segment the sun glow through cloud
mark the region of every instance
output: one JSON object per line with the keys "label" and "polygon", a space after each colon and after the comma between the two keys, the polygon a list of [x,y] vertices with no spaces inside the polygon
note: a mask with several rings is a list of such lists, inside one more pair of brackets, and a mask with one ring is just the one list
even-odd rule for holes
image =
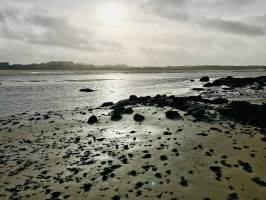
{"label": "sun glow through cloud", "polygon": [[124,18],[125,20],[126,14],[126,9],[123,5],[116,2],[109,2],[105,4],[101,7],[99,14],[99,16],[101,20],[109,25],[116,26],[121,25],[122,22]]}

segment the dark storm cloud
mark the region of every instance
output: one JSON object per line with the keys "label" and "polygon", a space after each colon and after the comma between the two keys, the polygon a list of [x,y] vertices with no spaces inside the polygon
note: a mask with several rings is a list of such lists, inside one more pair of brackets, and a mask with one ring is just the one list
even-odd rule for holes
{"label": "dark storm cloud", "polygon": [[92,31],[85,28],[81,29],[74,26],[65,18],[51,14],[51,13],[41,10],[39,10],[36,12],[31,11],[26,13],[20,13],[19,10],[6,9],[6,10],[2,8],[0,11],[0,35],[6,39],[10,39],[17,40],[32,44],[38,44],[43,45],[81,49],[92,51],[99,51],[103,49],[110,49],[119,47],[120,45],[114,42],[106,41],[99,41],[94,38]]}

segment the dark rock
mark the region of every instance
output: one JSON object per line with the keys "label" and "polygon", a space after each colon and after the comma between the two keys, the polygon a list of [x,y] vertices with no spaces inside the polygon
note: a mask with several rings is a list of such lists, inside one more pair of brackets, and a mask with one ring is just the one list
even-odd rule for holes
{"label": "dark rock", "polygon": [[210,101],[212,102],[209,103],[216,104],[227,104],[229,101],[227,99],[221,98],[217,98]]}
{"label": "dark rock", "polygon": [[101,173],[99,174],[102,176],[102,180],[105,181],[109,179],[107,178],[111,177],[111,174],[117,169],[121,167],[121,165],[113,165],[109,167],[105,167]]}
{"label": "dark rock", "polygon": [[129,171],[128,174],[130,176],[136,176],[137,174],[135,170],[131,170],[133,171]]}
{"label": "dark rock", "polygon": [[112,110],[111,115],[122,115],[124,112],[125,111],[125,107],[123,106],[118,106],[120,107],[115,107],[113,111]]}
{"label": "dark rock", "polygon": [[135,189],[139,189],[139,188],[143,187],[144,183],[142,182],[137,182],[135,185]]}
{"label": "dark rock", "polygon": [[265,187],[266,187],[266,182],[262,180],[258,177],[253,177],[255,178],[250,179],[260,186]]}
{"label": "dark rock", "polygon": [[200,80],[202,82],[208,82],[209,81],[209,77],[207,76],[203,76],[205,77],[201,77]]}
{"label": "dark rock", "polygon": [[194,118],[199,119],[203,119],[205,116],[205,109],[199,108],[194,108],[192,107],[188,109],[187,112],[189,114],[193,116]]}
{"label": "dark rock", "polygon": [[121,160],[123,164],[128,164],[128,159],[126,157]]}
{"label": "dark rock", "polygon": [[252,168],[250,164],[246,162],[244,162],[240,160],[238,161],[239,165],[241,165],[245,171],[252,173]]}
{"label": "dark rock", "polygon": [[248,102],[242,101],[233,101],[226,106],[218,109],[219,113],[225,117],[232,120],[239,122],[243,124],[248,124],[256,126],[263,128],[266,127],[266,104],[259,105],[257,104],[252,104]]}
{"label": "dark rock", "polygon": [[122,116],[118,114],[114,114],[116,115],[112,115],[111,118],[112,121],[120,121],[122,118]]}
{"label": "dark rock", "polygon": [[147,159],[151,158],[151,154],[146,154],[141,158]]}
{"label": "dark rock", "polygon": [[124,114],[132,114],[134,112],[132,108],[133,107],[128,107],[124,109]]}
{"label": "dark rock", "polygon": [[139,114],[135,114],[134,116],[134,120],[137,122],[141,122],[145,120],[145,117],[144,116]]}
{"label": "dark rock", "polygon": [[157,178],[162,178],[162,177],[161,173],[156,173],[155,176]]}
{"label": "dark rock", "polygon": [[75,140],[75,142],[76,144],[80,142],[80,137],[76,137]]}
{"label": "dark rock", "polygon": [[190,90],[197,91],[204,91],[206,89],[202,88],[193,88]]}
{"label": "dark rock", "polygon": [[87,122],[89,124],[93,124],[97,122],[98,120],[96,116],[94,115],[90,117]]}
{"label": "dark rock", "polygon": [[51,198],[54,199],[58,199],[61,194],[61,192],[54,192],[51,194]]}
{"label": "dark rock", "polygon": [[46,120],[50,118],[48,115],[43,115],[43,119]]}
{"label": "dark rock", "polygon": [[238,200],[239,199],[237,193],[230,193],[227,198],[227,200]]}
{"label": "dark rock", "polygon": [[218,166],[213,166],[209,167],[211,171],[213,171],[216,175],[216,180],[219,180],[220,182],[222,175],[222,171],[220,167]]}
{"label": "dark rock", "polygon": [[135,101],[139,98],[135,95],[131,95],[129,98],[130,101]]}
{"label": "dark rock", "polygon": [[163,156],[160,156],[160,160],[163,161],[168,160],[168,159],[165,155],[161,155]]}
{"label": "dark rock", "polygon": [[89,88],[83,88],[85,89],[81,89],[78,91],[83,92],[92,92],[96,91]]}
{"label": "dark rock", "polygon": [[222,85],[227,86],[231,88],[235,88],[244,87],[255,84],[259,85],[259,87],[254,86],[255,90],[257,88],[261,89],[264,85],[265,87],[266,80],[266,76],[256,77],[237,78],[231,77],[233,76],[229,76],[225,78],[221,78],[214,81],[212,83],[208,83],[203,86],[205,87],[222,86]]}
{"label": "dark rock", "polygon": [[181,118],[181,116],[178,111],[167,111],[165,115],[166,115],[166,118],[173,120],[177,120]]}
{"label": "dark rock", "polygon": [[106,102],[102,104],[101,107],[108,107],[113,105],[115,103],[111,102]]}
{"label": "dark rock", "polygon": [[126,99],[124,100],[118,101],[118,102],[114,104],[111,108],[114,109],[121,107],[123,107],[135,104],[136,103],[129,101],[131,100]]}
{"label": "dark rock", "polygon": [[172,133],[167,131],[164,131],[163,135],[172,135]]}
{"label": "dark rock", "polygon": [[124,150],[128,150],[129,148],[129,146],[128,145],[124,145],[123,148]]}
{"label": "dark rock", "polygon": [[115,194],[112,198],[112,200],[120,200],[120,196],[116,195]]}
{"label": "dark rock", "polygon": [[91,190],[92,186],[92,185],[93,184],[87,183],[83,185],[83,188],[84,192],[89,192]]}
{"label": "dark rock", "polygon": [[182,176],[181,178],[180,185],[184,186],[185,187],[189,186],[188,185],[188,183],[186,179]]}

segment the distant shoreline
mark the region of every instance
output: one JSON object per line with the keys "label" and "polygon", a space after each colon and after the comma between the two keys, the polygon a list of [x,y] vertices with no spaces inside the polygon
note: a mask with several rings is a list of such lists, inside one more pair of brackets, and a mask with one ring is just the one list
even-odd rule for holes
{"label": "distant shoreline", "polygon": [[43,69],[36,69],[18,70],[14,69],[10,70],[1,70],[0,68],[0,76],[11,75],[34,75],[36,76],[46,74],[46,75],[51,74],[53,75],[58,74],[107,74],[111,73],[136,74],[147,74],[152,73],[156,74],[163,73],[196,73],[203,72],[210,73],[216,71],[227,72],[225,71],[237,72],[241,73],[242,72],[247,72],[258,71],[262,73],[266,73],[266,69],[259,68],[255,68],[249,69],[251,68],[247,69],[226,69],[228,70],[220,69],[208,69],[204,70],[191,69],[187,70],[183,69],[176,70],[178,69],[159,69],[155,70],[139,69],[129,70],[123,69],[90,69],[86,70],[74,69],[71,70],[67,69],[49,69],[51,70]]}
{"label": "distant shoreline", "polygon": [[262,65],[251,65],[241,66],[231,65],[233,66],[227,65],[223,66],[219,65],[206,65],[184,66],[170,66],[160,67],[162,66],[154,67],[149,66],[141,67],[136,67],[124,65],[98,65],[86,64],[70,62],[64,62],[58,61],[60,62],[52,62],[37,64],[28,64],[24,65],[20,64],[9,64],[8,62],[0,63],[0,70],[77,70],[100,71],[106,70],[111,71],[133,71],[133,72],[137,71],[146,72],[157,71],[162,72],[162,71],[166,72],[181,71],[214,70],[256,70],[260,69],[262,70],[266,70],[266,66]]}

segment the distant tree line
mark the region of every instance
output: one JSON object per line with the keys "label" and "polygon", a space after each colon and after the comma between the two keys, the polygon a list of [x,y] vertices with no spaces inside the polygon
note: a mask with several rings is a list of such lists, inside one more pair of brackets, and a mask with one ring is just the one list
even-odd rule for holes
{"label": "distant tree line", "polygon": [[155,67],[149,66],[141,67],[137,67],[129,66],[124,64],[110,65],[97,65],[78,63],[62,61],[54,61],[50,62],[37,64],[9,64],[8,62],[4,62],[0,63],[0,70],[149,70],[147,71],[154,70],[208,70],[224,70],[257,69],[266,69],[266,66],[253,65],[243,66],[228,65],[224,66],[218,65],[208,65],[186,66],[175,66]]}

